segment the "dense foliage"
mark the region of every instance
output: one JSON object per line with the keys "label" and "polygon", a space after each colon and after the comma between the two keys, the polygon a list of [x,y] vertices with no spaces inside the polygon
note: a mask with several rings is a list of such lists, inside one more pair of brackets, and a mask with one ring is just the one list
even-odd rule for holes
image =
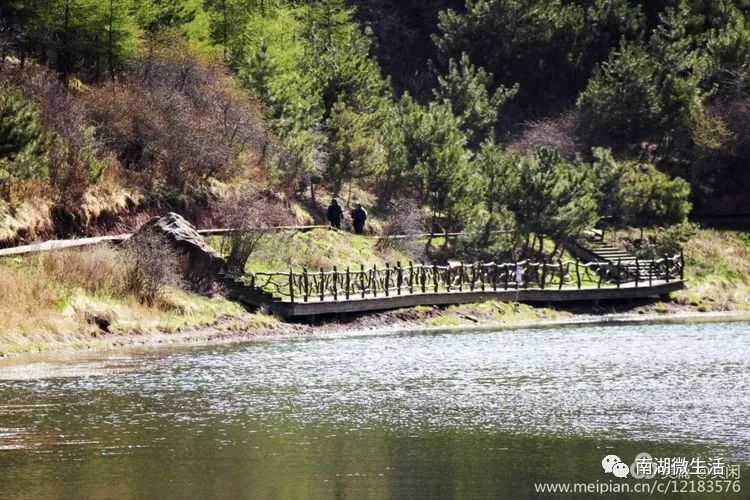
{"label": "dense foliage", "polygon": [[[684,222],[693,204],[704,210],[750,211],[746,158],[750,148],[750,78],[750,1],[665,0],[660,2],[625,0],[466,0],[417,1],[165,0],[13,0],[2,5],[3,99],[13,103],[2,119],[19,125],[13,148],[29,151],[28,159],[2,157],[8,183],[65,171],[61,164],[77,165],[66,180],[81,179],[77,197],[108,167],[122,170],[127,181],[152,197],[171,199],[196,195],[216,181],[259,180],[316,205],[319,191],[348,198],[353,188],[377,194],[381,207],[406,197],[429,209],[433,231],[466,230],[467,245],[493,252],[546,252],[545,240],[558,243],[592,226],[603,216],[612,224],[654,227]],[[53,85],[47,72],[45,92],[34,81],[33,59],[49,67],[61,83]],[[64,124],[49,118],[57,106],[72,116]]]}

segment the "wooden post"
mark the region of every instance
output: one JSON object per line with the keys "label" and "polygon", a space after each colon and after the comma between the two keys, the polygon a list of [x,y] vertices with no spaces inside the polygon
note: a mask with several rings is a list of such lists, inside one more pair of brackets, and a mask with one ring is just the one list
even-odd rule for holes
{"label": "wooden post", "polygon": [[684,252],[682,248],[680,251],[680,280],[684,281],[684,275],[685,265]]}
{"label": "wooden post", "polygon": [[558,288],[559,290],[563,288],[564,281],[564,277],[563,264],[562,259],[558,259],[558,261],[560,277],[559,287]]}
{"label": "wooden post", "polygon": [[510,279],[510,275],[508,272],[508,266],[507,264],[503,264],[503,268],[505,272],[505,276],[504,289],[507,290],[509,286]]}
{"label": "wooden post", "polygon": [[325,288],[325,277],[324,270],[321,266],[320,271],[320,281],[319,290],[320,300],[324,302]]}
{"label": "wooden post", "polygon": [[458,289],[460,293],[462,291],[464,276],[464,270],[463,263],[459,261],[459,287]]}
{"label": "wooden post", "polygon": [[371,273],[371,287],[373,295],[373,297],[377,298],[377,269],[375,264],[373,264],[373,267]]}
{"label": "wooden post", "polygon": [[408,280],[409,292],[412,295],[414,290],[413,285],[413,262],[409,260],[409,276]]}
{"label": "wooden post", "polygon": [[484,291],[486,290],[486,268],[484,264],[480,262],[480,276],[481,290]]}
{"label": "wooden post", "polygon": [[333,266],[333,291],[334,301],[338,301],[338,277],[337,266]]}
{"label": "wooden post", "polygon": [[385,296],[387,297],[389,296],[390,280],[390,267],[389,263],[386,263],[385,280],[385,287],[384,285]]}
{"label": "wooden post", "polygon": [[346,300],[349,300],[350,296],[350,270],[349,266],[347,266],[346,271],[346,285],[345,296]]}
{"label": "wooden post", "polygon": [[649,261],[649,265],[648,276],[649,286],[652,286],[652,280],[653,264],[653,260],[651,260]]}
{"label": "wooden post", "polygon": [[290,299],[291,303],[294,303],[294,282],[293,273],[291,269],[290,269],[288,277],[289,281],[290,295]]}
{"label": "wooden post", "polygon": [[497,292],[497,280],[498,268],[497,263],[493,262],[492,271],[492,280],[493,290]]}
{"label": "wooden post", "polygon": [[470,286],[470,291],[474,291],[475,284],[476,278],[476,263],[475,261],[472,265],[471,279]]}
{"label": "wooden post", "polygon": [[401,261],[397,262],[397,294],[400,296],[402,292],[403,278],[403,269],[400,262]]}
{"label": "wooden post", "polygon": [[434,291],[436,294],[439,290],[439,281],[437,265],[433,263],[433,271],[434,287]]}
{"label": "wooden post", "polygon": [[361,297],[364,298],[365,296],[365,290],[364,281],[365,269],[364,264],[361,264],[361,269],[359,277],[360,277],[360,285]]}
{"label": "wooden post", "polygon": [[664,261],[665,267],[666,281],[669,282],[670,280],[670,260],[666,253],[665,255],[664,253]]}
{"label": "wooden post", "polygon": [[518,279],[518,272],[517,274],[518,266],[518,261],[514,259],[513,276],[514,281],[515,285],[515,288],[519,290],[520,286]]}
{"label": "wooden post", "polygon": [[580,291],[581,287],[581,283],[580,266],[580,262],[578,258],[577,257],[575,263],[576,269],[576,273],[577,287]]}
{"label": "wooden post", "polygon": [[303,276],[304,298],[304,302],[308,302],[309,294],[309,279],[308,272],[307,267],[303,268]]}
{"label": "wooden post", "polygon": [[639,279],[640,269],[639,260],[636,256],[635,263],[636,268],[635,273],[635,287],[637,288],[639,284]]}
{"label": "wooden post", "polygon": [[452,282],[452,269],[449,264],[446,270],[446,280],[447,292],[451,292]]}
{"label": "wooden post", "polygon": [[621,258],[618,258],[617,264],[616,267],[616,276],[617,288],[619,289],[621,286]]}
{"label": "wooden post", "polygon": [[422,293],[426,293],[426,271],[424,263],[421,263],[421,287]]}

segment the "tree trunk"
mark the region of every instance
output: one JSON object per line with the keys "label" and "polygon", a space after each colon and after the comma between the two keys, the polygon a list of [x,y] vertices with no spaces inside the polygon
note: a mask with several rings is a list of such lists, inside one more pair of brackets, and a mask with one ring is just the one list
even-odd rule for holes
{"label": "tree trunk", "polygon": [[524,257],[527,253],[530,246],[531,235],[529,232],[526,236],[524,244],[522,251],[522,257]]}
{"label": "tree trunk", "polygon": [[63,49],[59,55],[60,61],[58,61],[58,68],[60,71],[63,81],[67,82],[69,70],[68,61],[70,57],[69,52],[70,48],[69,43],[70,43],[68,30],[69,26],[70,8],[69,2],[66,1],[64,11],[64,22],[63,27],[64,39],[62,43]]}
{"label": "tree trunk", "polygon": [[110,78],[114,81],[114,60],[113,37],[113,23],[114,11],[113,0],[110,0],[109,5],[109,21],[108,44],[108,62],[110,74]]}
{"label": "tree trunk", "polygon": [[560,248],[560,242],[555,242],[555,243],[551,256],[550,255],[550,260],[554,259],[555,256]]}
{"label": "tree trunk", "polygon": [[333,195],[334,198],[338,198],[342,189],[343,181],[341,178],[337,178],[334,184]]}
{"label": "tree trunk", "polygon": [[425,253],[428,254],[429,250],[430,249],[432,240],[434,237],[436,226],[437,214],[433,211],[430,231],[425,247]]}

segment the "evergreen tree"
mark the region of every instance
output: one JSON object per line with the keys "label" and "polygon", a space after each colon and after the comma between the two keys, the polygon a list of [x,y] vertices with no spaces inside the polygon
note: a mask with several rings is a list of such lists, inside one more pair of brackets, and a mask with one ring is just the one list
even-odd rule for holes
{"label": "evergreen tree", "polygon": [[595,73],[578,100],[578,106],[586,112],[592,123],[593,128],[603,130],[615,138],[625,140],[637,139],[654,128],[659,119],[662,109],[659,89],[657,85],[655,72],[658,65],[648,53],[638,46],[623,41],[623,45],[618,52],[613,52]]}
{"label": "evergreen tree", "polygon": [[471,146],[476,147],[488,136],[490,130],[497,120],[500,107],[515,95],[518,89],[517,85],[509,88],[500,86],[493,92],[489,90],[492,85],[492,75],[487,73],[483,68],[478,68],[471,63],[467,54],[463,53],[459,62],[451,58],[449,62],[447,74],[438,77],[438,87],[434,91],[435,97],[439,100],[450,104],[454,112],[461,119],[463,128],[466,132]]}
{"label": "evergreen tree", "polygon": [[385,171],[387,163],[387,152],[386,147],[379,135],[372,132],[378,128],[378,124],[372,122],[378,118],[372,115],[358,113],[339,100],[334,106],[331,116],[326,125],[330,130],[328,169],[326,173],[332,185],[334,196],[338,196],[344,182],[350,182],[355,179],[364,179]]}
{"label": "evergreen tree", "polygon": [[651,164],[641,164],[631,163],[626,165],[621,184],[620,193],[625,219],[628,223],[642,229],[646,227],[667,226],[680,223],[685,221],[691,209],[691,205],[689,201],[690,188],[687,182],[680,178],[671,178]]}
{"label": "evergreen tree", "polygon": [[148,31],[153,33],[165,28],[179,29],[195,20],[197,12],[197,6],[188,4],[183,0],[142,0],[145,5],[139,6],[142,18],[140,21],[141,25]]}
{"label": "evergreen tree", "polygon": [[541,253],[544,238],[549,237],[558,245],[566,239],[577,235],[582,231],[591,227],[598,220],[593,172],[589,164],[572,164],[564,161],[557,151],[539,147],[532,155],[522,157],[518,163],[518,183],[509,207],[515,215],[517,228],[524,240],[524,253],[534,249],[530,237],[535,235]]}
{"label": "evergreen tree", "polygon": [[432,102],[425,107],[421,106],[406,94],[401,102],[400,121],[399,125],[404,142],[403,155],[399,164],[392,166],[395,175],[417,188],[422,202],[430,206],[433,214],[433,231],[440,220],[447,226],[459,227],[463,218],[477,204],[481,202],[480,188],[481,180],[470,164],[469,153],[466,148],[466,137],[460,127],[462,121],[454,115],[449,104]]}
{"label": "evergreen tree", "polygon": [[44,144],[45,133],[39,124],[39,112],[21,94],[20,90],[7,84],[0,87],[0,183],[2,183],[2,195],[10,203],[11,186],[17,181],[45,175],[45,164],[43,160],[45,151]]}

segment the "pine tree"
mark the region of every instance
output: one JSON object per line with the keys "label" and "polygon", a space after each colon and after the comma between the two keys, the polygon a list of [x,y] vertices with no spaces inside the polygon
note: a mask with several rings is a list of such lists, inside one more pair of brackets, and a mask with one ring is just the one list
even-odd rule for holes
{"label": "pine tree", "polygon": [[660,93],[655,74],[658,64],[642,47],[624,42],[619,52],[613,52],[592,77],[587,87],[578,100],[578,105],[590,118],[594,128],[607,131],[613,138],[628,140],[638,139],[657,125],[662,109]]}
{"label": "pine tree", "polygon": [[391,166],[393,176],[401,177],[402,183],[413,185],[417,190],[421,201],[430,206],[433,214],[433,231],[436,227],[439,220],[447,225],[458,226],[466,213],[480,200],[479,192],[480,180],[469,161],[470,154],[466,147],[466,135],[461,129],[461,120],[454,115],[449,104],[432,102],[425,106],[420,105],[407,95],[401,101],[401,109],[399,115],[400,134],[403,139],[403,153],[399,163]]}
{"label": "pine tree", "polygon": [[531,155],[521,157],[518,166],[518,182],[510,208],[515,214],[517,227],[525,241],[524,247],[526,252],[533,249],[531,243],[531,236],[536,236],[541,252],[544,237],[549,237],[558,244],[592,226],[598,219],[593,172],[590,165],[581,163],[573,164],[565,162],[556,150],[539,148]]}
{"label": "pine tree", "polygon": [[476,147],[489,136],[490,130],[497,120],[500,108],[517,93],[518,86],[508,87],[500,86],[491,92],[492,75],[486,72],[483,68],[474,66],[466,53],[462,53],[460,62],[450,58],[447,74],[438,77],[439,86],[433,91],[436,99],[450,104],[455,114],[461,119],[463,128],[467,133],[471,146]]}
{"label": "pine tree", "polygon": [[13,183],[19,180],[27,179],[44,174],[45,166],[42,160],[44,155],[44,132],[39,123],[38,111],[28,101],[24,99],[19,90],[6,84],[0,88],[0,182],[2,182],[4,198],[10,203],[10,189]]}

